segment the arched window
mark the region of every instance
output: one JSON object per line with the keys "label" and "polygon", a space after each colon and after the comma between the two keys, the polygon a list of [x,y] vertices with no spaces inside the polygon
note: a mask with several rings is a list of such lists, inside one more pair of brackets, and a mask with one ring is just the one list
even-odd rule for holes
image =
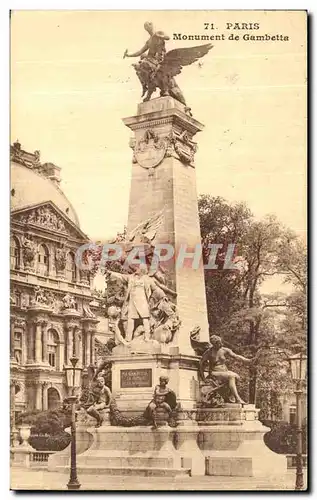
{"label": "arched window", "polygon": [[76,282],[76,271],[75,256],[72,252],[68,252],[67,256],[66,265],[66,279],[69,281]]}
{"label": "arched window", "polygon": [[59,342],[58,335],[56,331],[52,329],[49,329],[47,333],[48,336],[47,341],[47,345],[48,359],[49,365],[57,370],[59,370],[59,350],[58,352]]}
{"label": "arched window", "polygon": [[13,235],[10,240],[10,263],[11,269],[19,269],[20,267],[20,248],[18,240]]}
{"label": "arched window", "polygon": [[39,246],[38,255],[38,273],[42,275],[47,276],[49,272],[49,253],[47,248],[46,245],[41,245]]}
{"label": "arched window", "polygon": [[51,387],[49,387],[47,392],[48,404],[48,410],[53,410],[59,407],[61,402],[61,400],[60,396],[58,392],[55,388]]}

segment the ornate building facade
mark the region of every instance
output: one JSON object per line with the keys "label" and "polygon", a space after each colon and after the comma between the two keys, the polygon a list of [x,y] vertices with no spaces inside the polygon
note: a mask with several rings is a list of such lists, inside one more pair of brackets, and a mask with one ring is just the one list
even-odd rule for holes
{"label": "ornate building facade", "polygon": [[[42,410],[55,408],[69,393],[69,385],[67,375],[71,357],[76,356],[83,375],[89,366],[95,364],[95,339],[99,322],[98,318],[102,313],[100,300],[92,295],[92,279],[89,274],[78,269],[75,262],[76,249],[88,241],[88,237],[81,230],[76,212],[60,188],[60,168],[51,163],[40,163],[40,152],[29,153],[21,149],[21,145],[17,142],[11,146],[11,228],[10,251],[11,282],[10,297],[10,324],[11,416],[12,422],[23,411],[37,409]],[[105,325],[103,316],[100,324]]]}

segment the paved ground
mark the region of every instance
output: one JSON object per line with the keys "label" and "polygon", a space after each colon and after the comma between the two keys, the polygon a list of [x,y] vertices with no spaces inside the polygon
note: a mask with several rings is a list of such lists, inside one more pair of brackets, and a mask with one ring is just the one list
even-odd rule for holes
{"label": "paved ground", "polygon": [[[295,471],[291,470],[282,477],[271,477],[258,479],[254,478],[246,478],[214,477],[209,476],[181,478],[153,478],[118,476],[107,476],[81,475],[79,479],[81,483],[81,490],[106,490],[110,491],[145,490],[163,490],[167,491],[180,490],[186,491],[191,490],[201,491],[206,490],[222,491],[223,490],[240,490],[244,491],[265,490],[294,490]],[[41,471],[28,470],[12,467],[11,470],[11,489],[18,490],[63,490],[67,489],[66,484],[68,480],[68,473],[63,473],[49,472],[45,470]]]}

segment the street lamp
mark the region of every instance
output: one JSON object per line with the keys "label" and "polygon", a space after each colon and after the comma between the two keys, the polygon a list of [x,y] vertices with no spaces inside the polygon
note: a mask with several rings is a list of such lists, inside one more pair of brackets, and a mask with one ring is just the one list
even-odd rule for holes
{"label": "street lamp", "polygon": [[75,394],[75,389],[80,386],[80,375],[81,369],[76,367],[79,358],[74,355],[69,359],[72,366],[66,369],[67,380],[68,386],[72,388],[72,395],[66,399],[67,403],[71,403],[71,452],[70,473],[70,477],[66,487],[70,490],[76,490],[80,489],[81,485],[78,480],[77,475],[76,448],[76,412],[75,414],[77,398]]}
{"label": "street lamp", "polygon": [[302,444],[302,392],[303,394],[302,386],[302,382],[306,379],[307,361],[307,356],[301,352],[297,354],[288,358],[290,365],[293,380],[296,382],[296,390],[294,391],[296,396],[296,415],[297,437],[297,456],[296,479],[295,490],[301,490],[304,488],[303,473]]}

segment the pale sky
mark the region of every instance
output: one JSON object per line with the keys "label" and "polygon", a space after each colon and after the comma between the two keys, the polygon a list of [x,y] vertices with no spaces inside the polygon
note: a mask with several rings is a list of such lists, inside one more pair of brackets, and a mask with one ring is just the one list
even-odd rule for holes
{"label": "pale sky", "polygon": [[[143,46],[148,37],[143,27],[144,21],[151,20],[157,29],[165,31],[172,39],[167,43],[167,50],[206,43],[206,41],[173,41],[173,33],[243,35],[283,34],[291,37],[288,42],[214,41],[212,50],[197,64],[185,68],[177,78],[195,118],[206,126],[196,137],[199,149],[196,155],[196,165],[198,192],[223,197],[230,201],[245,201],[258,219],[268,213],[275,213],[283,223],[303,234],[306,229],[306,20],[304,12],[226,12],[154,11],[150,12],[62,11],[14,11],[11,20],[11,62],[12,66],[11,109],[11,142],[18,138],[24,150],[41,150],[41,161],[50,161],[61,167],[62,187],[78,213],[82,230],[93,239],[102,239],[115,235],[127,221],[132,152],[128,145],[130,132],[123,124],[122,118],[134,115],[141,95],[140,84],[131,65],[135,60],[122,58],[124,50],[135,51]],[[226,31],[226,22],[259,22],[261,29],[248,31]],[[204,31],[204,22],[213,22],[217,29]]]}

